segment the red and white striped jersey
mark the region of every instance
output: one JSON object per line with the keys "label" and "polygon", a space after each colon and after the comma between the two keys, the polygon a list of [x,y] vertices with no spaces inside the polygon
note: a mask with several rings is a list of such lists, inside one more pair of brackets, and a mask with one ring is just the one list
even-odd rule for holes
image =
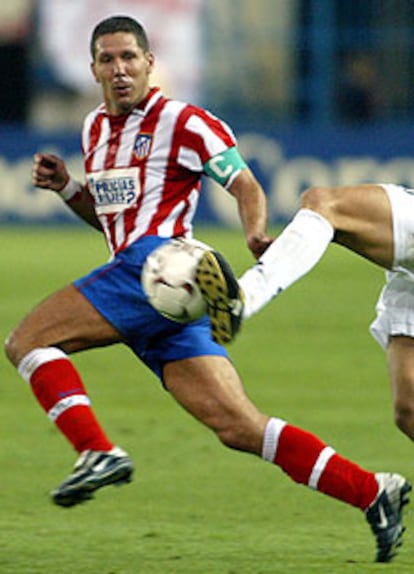
{"label": "red and white striped jersey", "polygon": [[95,209],[106,237],[111,253],[116,254],[143,235],[155,235],[167,237],[192,235],[192,222],[198,202],[204,163],[213,157],[236,145],[235,137],[228,126],[210,113],[196,106],[165,98],[158,88],[154,88],[143,102],[130,113],[120,116],[109,116],[103,104],[90,113],[85,119],[82,136],[82,143],[88,189],[93,198]]}

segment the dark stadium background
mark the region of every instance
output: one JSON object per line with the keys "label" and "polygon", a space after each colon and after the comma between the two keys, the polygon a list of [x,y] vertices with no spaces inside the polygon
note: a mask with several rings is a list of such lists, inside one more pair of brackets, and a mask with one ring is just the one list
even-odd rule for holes
{"label": "dark stadium background", "polygon": [[[89,58],[87,47],[90,22],[113,9],[131,13],[154,27],[150,35],[157,60],[159,76],[167,94],[194,100],[228,120],[238,136],[241,148],[263,185],[269,198],[271,223],[278,223],[289,218],[296,208],[299,193],[310,184],[352,183],[359,181],[390,181],[414,186],[414,139],[411,134],[414,115],[414,13],[411,0],[367,0],[349,3],[338,0],[241,0],[137,0],[68,2],[64,0],[5,0],[0,11],[8,14],[13,6],[21,8],[20,24],[12,36],[4,18],[0,27],[0,175],[5,187],[0,198],[0,223],[20,221],[38,222],[67,220],[68,215],[63,207],[50,196],[40,198],[30,185],[30,165],[32,154],[40,148],[61,152],[81,176],[82,166],[79,151],[79,131],[84,113],[99,101],[92,79],[88,80]],[[214,192],[203,194],[199,222],[233,225],[235,219],[231,204]],[[175,72],[166,77],[164,71],[172,68]],[[83,44],[83,58],[77,52]]]}

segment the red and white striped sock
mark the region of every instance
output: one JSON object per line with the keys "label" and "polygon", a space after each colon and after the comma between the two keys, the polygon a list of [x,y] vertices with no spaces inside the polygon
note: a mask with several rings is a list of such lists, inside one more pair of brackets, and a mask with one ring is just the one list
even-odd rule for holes
{"label": "red and white striped sock", "polygon": [[378,485],[374,473],[366,471],[354,463],[340,456],[330,447],[325,444],[316,436],[277,418],[271,418],[268,423],[265,432],[262,453],[262,458],[277,465],[295,481],[359,508],[365,511],[374,500],[378,492]]}
{"label": "red and white striped sock", "polygon": [[18,367],[19,374],[29,383],[36,398],[49,417],[72,444],[77,451],[81,452],[88,449],[104,451],[110,451],[114,444],[108,439],[93,413],[85,388],[78,373],[66,354],[58,348],[44,348],[34,349],[23,358]]}

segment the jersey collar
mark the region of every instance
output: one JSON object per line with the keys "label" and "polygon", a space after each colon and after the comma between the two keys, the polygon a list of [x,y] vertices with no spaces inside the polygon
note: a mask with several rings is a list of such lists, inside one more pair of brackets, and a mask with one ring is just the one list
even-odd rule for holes
{"label": "jersey collar", "polygon": [[146,115],[153,106],[162,96],[161,91],[159,87],[154,87],[150,89],[150,90],[147,96],[136,106],[132,112],[141,115]]}

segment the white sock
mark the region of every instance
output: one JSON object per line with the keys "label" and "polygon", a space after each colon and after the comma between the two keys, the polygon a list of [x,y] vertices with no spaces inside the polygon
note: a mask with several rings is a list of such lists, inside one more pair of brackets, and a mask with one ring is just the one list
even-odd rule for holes
{"label": "white sock", "polygon": [[246,319],[256,313],[274,297],[312,269],[320,259],[326,250],[334,235],[334,230],[331,224],[321,215],[309,209],[300,209],[293,219],[260,258],[258,262],[243,274],[239,281],[245,296],[244,318]]}

